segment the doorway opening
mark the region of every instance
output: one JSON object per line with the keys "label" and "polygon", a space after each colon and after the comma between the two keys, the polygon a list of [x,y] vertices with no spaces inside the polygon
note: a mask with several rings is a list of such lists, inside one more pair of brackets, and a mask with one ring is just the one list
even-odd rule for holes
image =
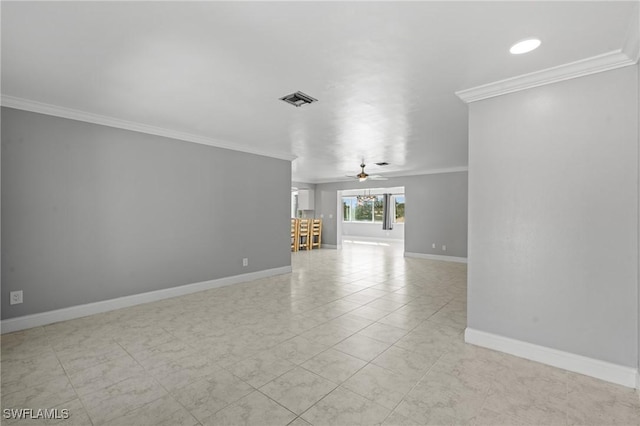
{"label": "doorway opening", "polygon": [[337,204],[338,208],[337,215],[337,240],[339,248],[348,245],[364,245],[388,247],[404,250],[405,205],[406,199],[404,187],[376,188],[372,187],[354,190],[347,190],[337,191]]}

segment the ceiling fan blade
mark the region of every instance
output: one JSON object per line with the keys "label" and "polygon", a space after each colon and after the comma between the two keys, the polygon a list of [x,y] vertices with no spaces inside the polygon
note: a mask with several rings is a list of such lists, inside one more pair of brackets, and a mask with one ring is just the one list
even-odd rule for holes
{"label": "ceiling fan blade", "polygon": [[381,176],[374,175],[370,175],[369,174],[368,179],[372,180],[376,180],[380,181],[384,180],[388,180],[388,178]]}

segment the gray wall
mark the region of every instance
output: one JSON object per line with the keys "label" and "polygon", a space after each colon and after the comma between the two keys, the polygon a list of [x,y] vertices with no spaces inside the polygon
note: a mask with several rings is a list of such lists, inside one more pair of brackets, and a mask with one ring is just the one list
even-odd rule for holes
{"label": "gray wall", "polygon": [[[246,273],[290,265],[289,212],[291,175],[290,162],[155,136],[11,109],[2,108],[2,319]],[[14,290],[24,290],[24,304],[9,306],[7,295]],[[249,257],[249,267],[242,267],[243,257]]]}
{"label": "gray wall", "polygon": [[638,84],[637,65],[527,90],[470,104],[468,311],[468,324],[471,328],[626,366],[638,366]]}
{"label": "gray wall", "polygon": [[342,224],[342,233],[343,237],[361,237],[377,239],[383,239],[404,240],[404,223],[393,223],[393,229],[389,230],[384,230],[381,223],[346,222]]}
{"label": "gray wall", "polygon": [[[379,188],[404,186],[406,199],[405,212],[405,251],[415,253],[445,255],[459,257],[467,257],[467,172],[444,173],[394,178],[384,181],[375,181],[375,187]],[[316,217],[323,214],[323,243],[337,246],[337,221],[342,219],[337,217],[337,190],[363,188],[363,184],[354,181],[320,184],[316,184]],[[442,252],[441,245],[447,245],[447,250]],[[436,249],[432,248],[432,243],[436,243]]]}
{"label": "gray wall", "polygon": [[[291,186],[296,188],[299,189],[310,189],[315,191],[316,184],[296,181],[292,181]],[[304,218],[315,218],[315,210],[301,210],[301,217]]]}

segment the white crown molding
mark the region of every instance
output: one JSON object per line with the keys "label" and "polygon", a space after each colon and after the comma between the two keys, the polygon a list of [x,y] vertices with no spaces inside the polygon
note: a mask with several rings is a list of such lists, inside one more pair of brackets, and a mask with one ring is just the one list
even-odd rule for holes
{"label": "white crown molding", "polygon": [[[621,48],[610,52],[573,62],[550,68],[510,78],[464,90],[455,92],[456,95],[466,103],[474,102],[502,95],[540,86],[576,78],[636,64],[637,59],[628,56]],[[631,46],[627,49],[633,50],[632,42],[628,42]]]}
{"label": "white crown molding", "polygon": [[465,342],[475,345],[499,351],[523,358],[593,377],[613,383],[632,388],[638,388],[638,369],[611,363],[526,342],[474,329],[467,327],[465,331]]}
{"label": "white crown molding", "polygon": [[185,285],[138,294],[107,300],[23,316],[0,321],[2,334],[50,324],[110,311],[123,308],[180,296],[211,289],[217,288],[293,272],[291,266],[281,267],[227,277],[208,281]]}
{"label": "white crown molding", "polygon": [[409,174],[401,174],[401,172],[396,173],[392,172],[384,175],[386,177],[403,177],[418,176],[436,174],[454,173],[461,172],[468,172],[468,166],[458,166],[454,167],[435,169],[427,169],[423,170],[413,171]]}
{"label": "white crown molding", "polygon": [[635,16],[632,14],[625,42],[622,48],[622,52],[628,56],[636,64],[640,59],[640,2],[636,2]]}
{"label": "white crown molding", "polygon": [[[399,178],[417,176],[436,174],[464,172],[468,172],[468,166],[460,166],[456,167],[452,167],[448,168],[419,170],[406,173],[400,172],[395,172],[385,173],[383,177],[388,178]],[[357,179],[343,178],[338,179],[314,180],[297,179],[293,179],[293,181],[300,182],[304,182],[310,184],[315,184],[335,183],[344,182],[357,182]],[[371,180],[366,182],[384,182],[386,181]],[[385,187],[383,183],[380,183],[381,187]]]}
{"label": "white crown molding", "polygon": [[444,261],[460,263],[467,263],[467,258],[463,257],[459,257],[442,255],[438,255],[422,253],[406,252],[404,252],[404,257],[416,258],[423,259]]}
{"label": "white crown molding", "polygon": [[290,161],[295,160],[295,156],[288,153],[257,149],[243,145],[202,136],[163,128],[129,121],[59,106],[44,103],[3,94],[1,98],[1,105],[7,107],[79,121],[111,127],[185,141],[226,149],[285,160]]}

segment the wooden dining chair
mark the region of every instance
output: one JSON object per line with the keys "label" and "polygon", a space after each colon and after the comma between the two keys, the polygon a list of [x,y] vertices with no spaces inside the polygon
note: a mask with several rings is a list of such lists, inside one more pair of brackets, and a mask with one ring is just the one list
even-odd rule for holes
{"label": "wooden dining chair", "polygon": [[313,219],[311,225],[311,229],[310,233],[311,249],[316,248],[320,248],[321,246],[322,221],[322,219]]}
{"label": "wooden dining chair", "polygon": [[304,249],[309,251],[311,249],[310,238],[310,219],[298,219],[298,249],[300,250]]}

